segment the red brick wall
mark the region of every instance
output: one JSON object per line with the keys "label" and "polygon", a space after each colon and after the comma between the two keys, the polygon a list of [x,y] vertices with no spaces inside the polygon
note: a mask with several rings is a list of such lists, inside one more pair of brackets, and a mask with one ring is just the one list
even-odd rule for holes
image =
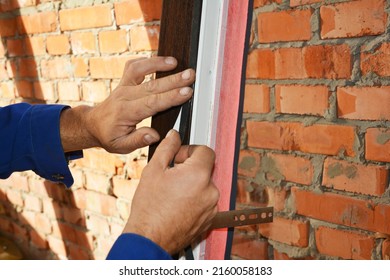
{"label": "red brick wall", "polygon": [[248,62],[240,159],[237,203],[238,207],[275,206],[275,219],[273,223],[236,229],[233,253],[234,258],[255,259],[389,259],[390,211],[389,184],[390,152],[390,83],[389,2],[384,0],[338,0],[330,1],[308,0],[255,0],[255,5],[250,50]]}
{"label": "red brick wall", "polygon": [[[246,259],[311,259],[326,258],[365,259],[388,259],[390,255],[390,208],[388,196],[390,158],[390,93],[390,59],[387,2],[383,0],[330,1],[308,0],[255,0],[255,7],[246,86],[237,200],[238,208],[274,205],[276,218],[272,224],[236,229],[232,257]],[[34,103],[94,104],[105,99],[119,81],[126,59],[156,53],[161,0],[108,1],[104,4],[80,7],[77,1],[19,1],[7,0],[0,3],[0,106],[23,101]],[[60,259],[103,259],[126,221],[131,200],[146,159],[146,149],[125,156],[111,155],[100,149],[85,150],[84,159],[70,163],[76,184],[70,190],[43,180],[31,172],[16,173],[6,180],[0,180],[0,233],[15,240],[29,258]]]}
{"label": "red brick wall", "polygon": [[[105,99],[119,82],[125,62],[130,58],[155,54],[158,43],[159,25],[162,0],[103,1],[106,3],[89,6],[79,6],[86,1],[40,1],[36,0],[22,1],[7,0],[0,2],[0,106],[23,101],[33,103],[57,103],[73,105],[88,104],[92,105]],[[122,156],[109,154],[102,149],[85,150],[84,159],[70,163],[75,182],[74,186],[70,189],[43,180],[31,172],[14,173],[8,180],[0,180],[0,234],[14,239],[28,258],[57,259],[104,259],[116,236],[120,234],[128,216],[131,200],[139,179],[141,171],[146,162],[146,149]]]}

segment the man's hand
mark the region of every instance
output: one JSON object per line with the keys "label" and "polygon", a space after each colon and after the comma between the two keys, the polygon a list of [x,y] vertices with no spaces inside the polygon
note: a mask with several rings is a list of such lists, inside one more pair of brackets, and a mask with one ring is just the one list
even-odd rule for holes
{"label": "man's hand", "polygon": [[136,129],[136,125],[144,119],[168,108],[182,104],[191,98],[193,91],[189,86],[194,82],[195,72],[189,69],[177,74],[151,81],[142,84],[146,75],[159,71],[171,71],[177,66],[177,60],[171,57],[154,57],[148,59],[144,58],[127,61],[123,76],[119,85],[105,101],[95,107],[81,106],[66,110],[61,115],[61,121],[60,125],[62,145],[65,152],[94,147],[102,147],[112,153],[128,153],[158,141],[161,137],[154,129],[147,127]]}
{"label": "man's hand", "polygon": [[[135,233],[150,239],[171,254],[177,253],[202,233],[208,229],[214,216],[217,212],[217,204],[219,197],[219,192],[210,179],[214,164],[214,152],[206,146],[181,146],[179,134],[171,130],[155,151],[153,157],[144,170],[132,203],[130,216],[124,230],[125,233]],[[171,160],[175,160],[175,165],[170,167]]]}

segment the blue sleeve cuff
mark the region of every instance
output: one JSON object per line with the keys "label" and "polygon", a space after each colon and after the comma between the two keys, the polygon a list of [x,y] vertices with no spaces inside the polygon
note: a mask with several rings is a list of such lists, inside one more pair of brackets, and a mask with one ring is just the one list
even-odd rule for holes
{"label": "blue sleeve cuff", "polygon": [[33,157],[35,160],[36,168],[34,171],[42,177],[51,181],[62,183],[69,187],[74,183],[73,178],[68,167],[68,160],[82,157],[82,151],[80,151],[64,154],[61,142],[60,133],[60,115],[63,110],[70,107],[63,105],[34,105],[31,114],[30,129],[33,152]]}
{"label": "blue sleeve cuff", "polygon": [[142,236],[135,234],[131,233],[127,233],[121,235],[116,241],[110,251],[107,257],[107,260],[172,260],[171,256],[164,250],[159,246],[150,240]]}

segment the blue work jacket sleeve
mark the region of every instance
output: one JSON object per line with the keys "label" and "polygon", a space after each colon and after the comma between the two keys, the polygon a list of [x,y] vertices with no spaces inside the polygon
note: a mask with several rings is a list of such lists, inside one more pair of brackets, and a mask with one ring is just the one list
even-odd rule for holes
{"label": "blue work jacket sleeve", "polygon": [[107,260],[172,260],[171,256],[164,250],[159,246],[150,240],[142,236],[135,234],[129,233],[125,233],[120,236],[116,241],[110,251],[107,257]]}
{"label": "blue work jacket sleeve", "polygon": [[20,103],[0,108],[0,178],[6,178],[16,171],[32,170],[39,175],[44,178],[51,181],[63,183],[69,187],[73,184],[73,179],[68,166],[68,160],[78,158],[82,156],[82,151],[78,151],[64,154],[62,147],[59,127],[60,113],[68,106],[62,105],[31,105],[24,103]]}

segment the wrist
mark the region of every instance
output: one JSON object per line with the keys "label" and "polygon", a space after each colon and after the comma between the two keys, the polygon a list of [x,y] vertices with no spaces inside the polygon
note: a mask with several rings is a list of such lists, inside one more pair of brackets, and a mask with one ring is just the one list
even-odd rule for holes
{"label": "wrist", "polygon": [[80,106],[63,110],[60,117],[60,134],[63,148],[64,152],[67,152],[85,149],[98,146],[100,145],[88,128],[90,126],[88,118],[88,115],[92,107],[83,105],[84,106]]}

